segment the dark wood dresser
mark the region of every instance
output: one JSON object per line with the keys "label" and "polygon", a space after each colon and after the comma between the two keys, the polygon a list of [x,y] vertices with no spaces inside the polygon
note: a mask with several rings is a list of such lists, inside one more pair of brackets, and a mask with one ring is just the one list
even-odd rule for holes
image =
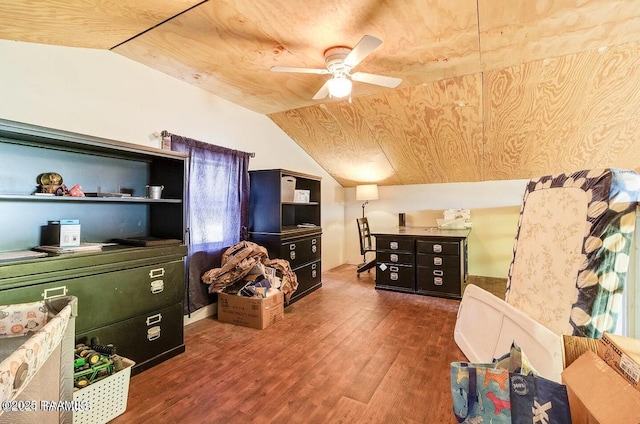
{"label": "dark wood dresser", "polygon": [[376,239],[376,288],[390,290],[452,298],[461,298],[462,283],[466,281],[468,271],[467,256],[467,237],[471,230],[442,230],[435,227],[408,227],[398,227],[372,232]]}

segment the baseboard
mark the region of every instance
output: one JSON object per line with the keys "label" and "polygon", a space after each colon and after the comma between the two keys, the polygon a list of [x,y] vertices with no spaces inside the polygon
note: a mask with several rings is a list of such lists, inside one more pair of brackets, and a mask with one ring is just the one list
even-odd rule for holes
{"label": "baseboard", "polygon": [[213,303],[208,305],[193,312],[189,315],[184,315],[183,320],[184,326],[190,324],[217,314],[217,303]]}

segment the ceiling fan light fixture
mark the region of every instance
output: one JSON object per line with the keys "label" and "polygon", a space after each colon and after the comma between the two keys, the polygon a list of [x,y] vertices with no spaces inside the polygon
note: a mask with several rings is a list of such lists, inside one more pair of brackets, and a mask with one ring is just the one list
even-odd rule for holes
{"label": "ceiling fan light fixture", "polygon": [[345,97],[351,93],[352,86],[352,82],[348,78],[344,77],[334,77],[328,81],[328,88],[329,92],[332,97],[340,98]]}

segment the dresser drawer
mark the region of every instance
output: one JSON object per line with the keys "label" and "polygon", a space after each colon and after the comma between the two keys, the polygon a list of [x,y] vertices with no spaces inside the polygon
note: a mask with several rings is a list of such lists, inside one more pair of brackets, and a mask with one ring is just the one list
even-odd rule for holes
{"label": "dresser drawer", "polygon": [[299,266],[321,258],[321,235],[311,237],[304,238],[283,242],[281,248],[281,258],[290,262],[291,269]]}
{"label": "dresser drawer", "polygon": [[414,292],[415,288],[415,267],[402,264],[395,265],[383,263],[378,263],[376,270],[376,287],[409,292]]}
{"label": "dresser drawer", "polygon": [[[84,332],[77,332],[76,343],[90,344],[92,338],[97,337],[101,345],[113,344],[116,348],[118,354],[136,362],[136,368],[146,369],[145,362],[149,361],[156,357],[183,345],[183,307],[181,302],[173,305],[106,326]],[[177,354],[185,349],[181,349]]]}
{"label": "dresser drawer", "polygon": [[298,289],[292,294],[292,299],[296,299],[321,286],[321,261],[319,260],[293,270],[296,275],[298,283]]}
{"label": "dresser drawer", "polygon": [[398,264],[413,265],[414,257],[412,253],[395,252],[385,251],[376,251],[376,261],[379,263],[394,264]]}
{"label": "dresser drawer", "polygon": [[413,252],[414,250],[414,238],[400,237],[396,237],[384,236],[380,235],[376,237],[376,250],[394,251]]}
{"label": "dresser drawer", "polygon": [[78,316],[76,320],[76,332],[84,331],[118,321],[182,301],[184,284],[184,271],[182,259],[177,261],[99,274],[83,277],[10,289],[2,291],[3,303],[24,303],[64,295],[71,295],[78,297]]}
{"label": "dresser drawer", "polygon": [[417,293],[446,295],[448,297],[460,298],[461,294],[461,278],[460,269],[454,267],[445,269],[429,267],[418,267],[417,276],[416,289]]}
{"label": "dresser drawer", "polygon": [[460,243],[457,241],[450,241],[428,240],[422,240],[418,239],[417,242],[416,249],[417,253],[432,253],[446,255],[460,255]]}
{"label": "dresser drawer", "polygon": [[425,267],[446,268],[455,268],[459,270],[461,265],[461,257],[452,255],[448,255],[422,254],[417,254],[417,265]]}

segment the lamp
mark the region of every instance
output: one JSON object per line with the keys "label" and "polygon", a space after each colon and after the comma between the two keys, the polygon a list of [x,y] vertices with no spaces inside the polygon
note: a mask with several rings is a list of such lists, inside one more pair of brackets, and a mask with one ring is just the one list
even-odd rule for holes
{"label": "lamp", "polygon": [[365,216],[365,207],[369,202],[369,200],[377,200],[379,197],[377,184],[367,184],[361,185],[356,186],[356,200],[363,200],[365,201],[362,206],[363,214],[363,219]]}
{"label": "lamp", "polygon": [[328,88],[329,92],[332,97],[340,98],[345,97],[351,93],[352,83],[349,79],[344,76],[335,76],[328,81]]}

